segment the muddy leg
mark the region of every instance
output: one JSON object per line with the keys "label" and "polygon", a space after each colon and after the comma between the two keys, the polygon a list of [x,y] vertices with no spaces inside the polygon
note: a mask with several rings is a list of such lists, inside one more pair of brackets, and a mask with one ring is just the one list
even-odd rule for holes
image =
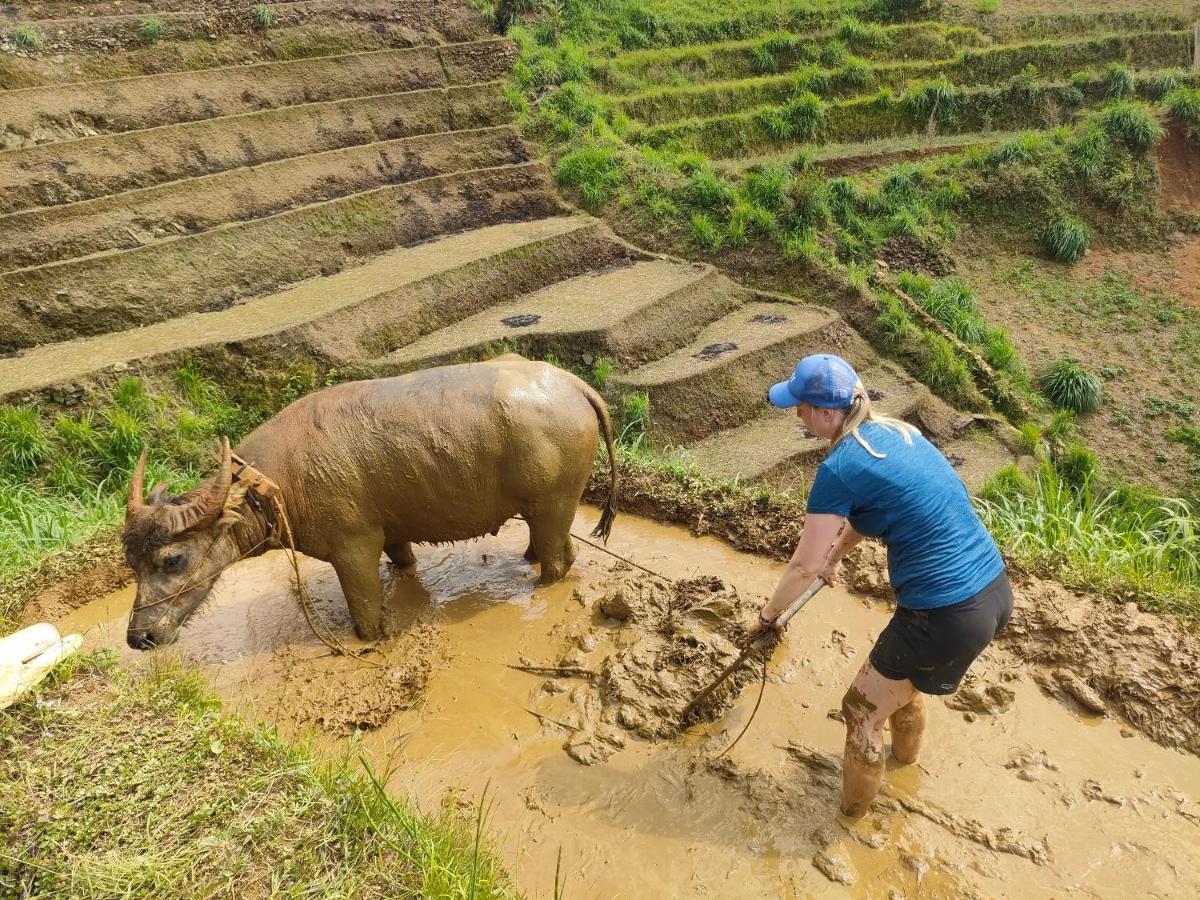
{"label": "muddy leg", "polygon": [[556,582],[565,576],[574,558],[573,547],[570,554],[566,551],[570,541],[569,530],[574,517],[574,504],[544,502],[533,512],[525,514],[530,526],[531,542],[530,546],[541,565],[540,582],[544,584]]}
{"label": "muddy leg", "polygon": [[919,755],[926,723],[926,712],[922,693],[918,692],[909,703],[892,714],[889,720],[892,738],[892,756],[899,762],[905,764],[915,763]]}
{"label": "muddy leg", "polygon": [[863,666],[843,698],[842,709],[845,719],[847,732],[843,762],[843,793],[841,813],[857,819],[867,813],[881,786],[885,771],[882,732],[883,725],[894,712],[911,702],[916,692],[910,681],[885,679],[867,661]]}
{"label": "muddy leg", "polygon": [[532,538],[524,554],[524,559],[532,564],[537,561],[537,555],[533,544]]}
{"label": "muddy leg", "polygon": [[405,541],[384,546],[384,552],[395,566],[410,573],[415,572],[416,564],[416,558],[410,542]]}
{"label": "muddy leg", "polygon": [[383,637],[380,625],[380,617],[383,598],[378,568],[379,556],[382,548],[373,542],[365,542],[344,548],[333,558],[332,563],[338,576],[356,632],[362,640],[377,640]]}

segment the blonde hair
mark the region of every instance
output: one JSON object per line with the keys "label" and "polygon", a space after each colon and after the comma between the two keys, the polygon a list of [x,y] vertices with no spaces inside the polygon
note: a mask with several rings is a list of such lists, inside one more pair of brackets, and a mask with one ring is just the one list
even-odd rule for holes
{"label": "blonde hair", "polygon": [[844,410],[846,417],[831,445],[834,446],[849,434],[853,435],[860,445],[872,456],[879,459],[886,458],[886,454],[876,451],[861,434],[860,427],[864,422],[873,422],[900,433],[905,443],[911,445],[913,436],[921,433],[916,426],[899,419],[878,414],[873,411],[870,397],[861,380],[855,383],[851,405]]}

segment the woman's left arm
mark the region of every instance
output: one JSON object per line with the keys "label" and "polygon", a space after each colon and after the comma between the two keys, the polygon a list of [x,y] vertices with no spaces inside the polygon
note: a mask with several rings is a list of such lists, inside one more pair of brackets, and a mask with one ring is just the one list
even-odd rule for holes
{"label": "woman's left arm", "polygon": [[803,593],[824,570],[831,555],[843,534],[843,529],[849,527],[846,517],[830,514],[811,514],[806,516],[800,541],[787,566],[771,598],[762,608],[760,619],[771,622]]}

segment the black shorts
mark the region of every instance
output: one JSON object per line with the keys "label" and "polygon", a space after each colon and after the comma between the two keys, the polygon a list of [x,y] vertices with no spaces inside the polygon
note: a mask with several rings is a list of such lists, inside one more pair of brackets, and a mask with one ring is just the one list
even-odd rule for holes
{"label": "black shorts", "polygon": [[1006,570],[971,598],[954,605],[925,610],[913,610],[899,607],[877,640],[870,656],[871,665],[884,677],[895,680],[909,679],[918,690],[927,694],[950,694],[955,691],[970,665],[1009,621],[1013,605],[1013,596]]}

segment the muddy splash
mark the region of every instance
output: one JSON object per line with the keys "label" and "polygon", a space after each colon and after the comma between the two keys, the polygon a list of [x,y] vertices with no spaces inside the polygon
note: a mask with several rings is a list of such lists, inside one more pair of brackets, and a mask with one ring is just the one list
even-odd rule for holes
{"label": "muddy splash", "polygon": [[[865,820],[850,825],[836,816],[843,725],[834,719],[841,694],[887,617],[881,606],[830,588],[804,610],[773,654],[762,706],[747,736],[719,763],[710,762],[744,726],[759,688],[748,686],[717,721],[690,727],[676,739],[646,738],[617,720],[613,728],[625,745],[594,765],[582,766],[562,748],[575,737],[572,716],[592,698],[602,722],[604,658],[619,659],[640,627],[633,615],[623,621],[614,588],[638,579],[586,546],[567,581],[542,588],[523,558],[527,529],[514,522],[493,538],[455,547],[420,549],[417,577],[405,578],[383,565],[397,633],[427,634],[420,646],[398,642],[385,658],[395,665],[420,654],[430,665],[421,696],[379,725],[344,738],[341,731],[356,718],[353,691],[374,676],[361,662],[328,656],[299,619],[287,588],[287,561],[271,556],[239,565],[220,580],[209,607],[165,653],[184,653],[201,666],[233,709],[275,723],[285,735],[315,729],[319,745],[341,755],[349,749],[391,775],[387,785],[435,809],[450,796],[473,801],[490,781],[494,808],[488,825],[525,893],[548,895],[561,850],[568,895],[617,897],[1028,896],[1190,896],[1200,892],[1200,865],[1193,854],[1200,820],[1200,759],[1157,746],[1122,723],[1118,714],[1099,717],[1045,694],[1019,659],[1003,649],[990,649],[973,672],[986,697],[988,684],[1012,691],[1012,705],[996,714],[970,713],[930,700],[928,746],[920,764],[890,769],[885,794]],[[609,548],[671,579],[722,579],[717,595],[752,610],[776,583],[778,564],[627,515],[618,524]],[[122,648],[128,595],[117,594],[74,614],[91,642],[118,646],[127,665],[146,664],[147,657]],[[301,571],[320,610],[343,636],[351,633],[336,579],[328,566],[306,560]],[[337,696],[351,704],[327,725],[314,723],[312,705],[330,706]],[[512,668],[525,665],[574,669],[555,676]],[[573,529],[584,535],[597,516],[588,509]],[[328,672],[362,667],[334,684]],[[739,617],[720,604],[723,623]]]}

